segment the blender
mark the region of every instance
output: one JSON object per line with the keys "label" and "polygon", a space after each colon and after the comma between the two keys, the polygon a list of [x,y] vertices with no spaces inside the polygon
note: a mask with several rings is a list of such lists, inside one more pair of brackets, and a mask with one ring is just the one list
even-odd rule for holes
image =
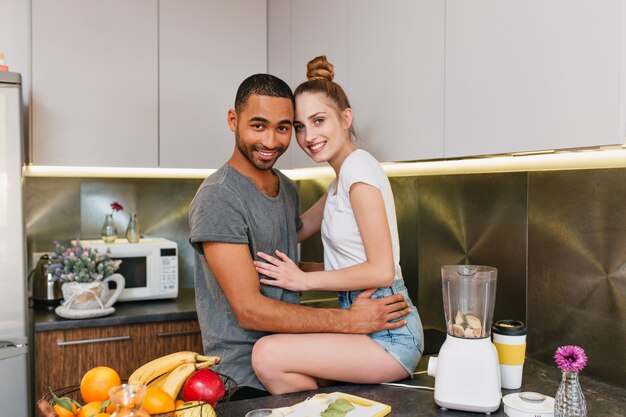
{"label": "blender", "polygon": [[501,390],[498,355],[490,337],[495,300],[497,269],[489,266],[461,265],[449,265],[441,267],[443,300],[447,332],[446,339],[441,348],[438,357],[431,357],[428,364],[428,375],[435,377],[434,401],[440,408],[476,412],[490,413],[499,409],[501,398]]}

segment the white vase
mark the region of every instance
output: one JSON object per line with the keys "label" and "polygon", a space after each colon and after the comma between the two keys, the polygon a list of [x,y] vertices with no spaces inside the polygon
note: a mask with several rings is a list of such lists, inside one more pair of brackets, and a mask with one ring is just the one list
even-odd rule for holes
{"label": "white vase", "polygon": [[[68,309],[83,310],[104,309],[112,306],[118,299],[125,286],[125,280],[123,276],[119,274],[113,274],[101,281],[97,281],[85,283],[73,282],[67,282],[62,284],[61,289],[64,299],[62,306]],[[109,280],[116,283],[116,287],[113,293],[110,292],[108,285]]]}

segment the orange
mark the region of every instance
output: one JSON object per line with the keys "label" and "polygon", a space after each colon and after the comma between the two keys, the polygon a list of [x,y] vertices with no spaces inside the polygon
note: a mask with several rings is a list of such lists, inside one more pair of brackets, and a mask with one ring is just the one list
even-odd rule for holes
{"label": "orange", "polygon": [[142,404],[142,408],[150,414],[155,414],[166,413],[175,410],[175,401],[163,388],[155,386],[147,388]]}
{"label": "orange", "polygon": [[181,399],[177,399],[175,402],[176,409],[177,409],[185,403],[186,402]]}
{"label": "orange", "polygon": [[99,413],[95,415],[93,416],[95,417],[110,417],[110,413],[106,412],[101,412],[103,413]]}
{"label": "orange", "polygon": [[104,366],[99,366],[91,369],[84,374],[80,384],[80,392],[82,397],[85,402],[89,403],[93,401],[106,401],[109,397],[108,393],[110,389],[121,384],[121,380],[119,374],[112,368]]}
{"label": "orange", "polygon": [[101,413],[102,403],[101,401],[93,401],[88,403],[83,406],[78,410],[77,417],[92,417],[100,413]]}
{"label": "orange", "polygon": [[75,417],[76,413],[76,406],[73,402],[72,404],[73,412],[64,407],[59,404],[55,404],[53,408],[56,413],[59,417]]}

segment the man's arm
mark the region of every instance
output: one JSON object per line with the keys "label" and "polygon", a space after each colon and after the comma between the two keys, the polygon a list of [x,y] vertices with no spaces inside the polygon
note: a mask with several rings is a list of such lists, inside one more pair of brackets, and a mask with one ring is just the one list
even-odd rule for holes
{"label": "man's arm", "polygon": [[366,334],[385,329],[391,329],[403,326],[405,321],[389,322],[409,314],[408,306],[401,294],[385,298],[369,299],[375,290],[364,291],[349,310],[316,308],[286,303],[266,297],[260,293],[260,282],[247,245],[215,242],[206,242],[202,245],[207,262],[232,308],[241,327],[245,329],[281,333],[300,333],[321,332]]}

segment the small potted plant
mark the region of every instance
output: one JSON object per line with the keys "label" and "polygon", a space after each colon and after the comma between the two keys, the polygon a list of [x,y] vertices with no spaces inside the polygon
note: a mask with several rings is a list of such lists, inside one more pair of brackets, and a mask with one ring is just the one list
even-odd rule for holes
{"label": "small potted plant", "polygon": [[[84,310],[89,310],[110,308],[118,298],[125,286],[124,277],[116,272],[122,260],[112,260],[109,249],[103,256],[95,249],[82,246],[79,241],[72,243],[71,247],[66,248],[58,242],[54,242],[55,247],[49,258],[47,272],[52,280],[62,282],[61,288],[64,300],[62,304],[63,309]],[[110,295],[108,281],[113,281],[117,284],[114,293]]]}

